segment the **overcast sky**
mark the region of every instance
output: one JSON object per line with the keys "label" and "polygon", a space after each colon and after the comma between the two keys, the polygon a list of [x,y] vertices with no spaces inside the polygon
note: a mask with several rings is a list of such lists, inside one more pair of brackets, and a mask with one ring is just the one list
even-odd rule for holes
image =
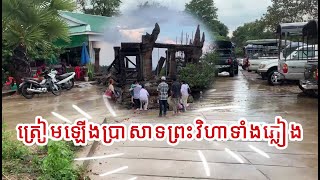
{"label": "overcast sky", "polygon": [[[205,43],[203,49],[204,52],[210,49],[211,44],[216,37],[210,37],[210,33],[193,17],[185,13],[180,12],[185,9],[185,4],[191,0],[152,0],[170,8],[168,9],[150,8],[141,10],[137,10],[137,5],[146,2],[146,0],[123,0],[120,9],[123,15],[112,19],[112,25],[106,23],[105,37],[105,42],[110,46],[109,51],[104,54],[105,59],[111,60],[114,56],[112,46],[119,46],[121,42],[141,42],[141,36],[147,32],[151,34],[156,22],[160,25],[160,33],[157,40],[158,43],[168,43],[170,44],[181,43],[181,33],[183,30],[183,44],[186,44],[193,36],[196,30],[197,25],[200,25],[201,33],[204,32],[206,37]],[[267,8],[271,3],[271,0],[214,0],[215,4],[218,9],[218,19],[222,22],[229,28],[229,35],[239,26],[259,18],[266,12]],[[153,68],[155,68],[160,57],[165,55],[165,49],[156,49],[152,53]]]}
{"label": "overcast sky", "polygon": [[[229,29],[230,33],[236,29],[239,26],[247,22],[250,22],[261,17],[266,11],[268,6],[271,5],[271,0],[214,0],[215,4],[218,9],[218,16],[219,20],[223,22]],[[185,4],[186,3],[190,2],[190,0],[153,0],[169,7],[174,10],[180,11],[184,10]],[[125,11],[134,7],[138,4],[147,0],[122,0],[121,11]]]}

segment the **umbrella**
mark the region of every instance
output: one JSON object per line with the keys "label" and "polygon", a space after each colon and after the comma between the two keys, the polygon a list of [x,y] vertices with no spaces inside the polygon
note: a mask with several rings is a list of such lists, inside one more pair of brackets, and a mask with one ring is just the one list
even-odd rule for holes
{"label": "umbrella", "polygon": [[81,60],[81,64],[84,65],[90,62],[90,58],[85,44],[84,42],[82,46]]}

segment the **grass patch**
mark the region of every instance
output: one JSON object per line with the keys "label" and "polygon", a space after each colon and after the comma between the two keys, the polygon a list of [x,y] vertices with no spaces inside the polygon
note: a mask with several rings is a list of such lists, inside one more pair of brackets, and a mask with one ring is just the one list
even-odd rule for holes
{"label": "grass patch", "polygon": [[3,179],[27,179],[52,180],[58,179],[75,180],[80,179],[82,175],[81,172],[83,172],[83,168],[74,166],[74,161],[75,153],[80,147],[74,146],[72,142],[58,141],[49,141],[47,146],[40,147],[36,146],[28,147],[21,142],[13,138],[15,135],[14,133],[6,131],[2,127],[2,175]]}

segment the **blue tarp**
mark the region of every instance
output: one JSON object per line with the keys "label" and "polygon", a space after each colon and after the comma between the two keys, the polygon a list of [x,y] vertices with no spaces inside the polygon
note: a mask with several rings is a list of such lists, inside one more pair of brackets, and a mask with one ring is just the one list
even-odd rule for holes
{"label": "blue tarp", "polygon": [[81,64],[84,65],[88,64],[90,61],[90,59],[87,48],[86,49],[86,45],[84,42],[82,46],[81,59]]}

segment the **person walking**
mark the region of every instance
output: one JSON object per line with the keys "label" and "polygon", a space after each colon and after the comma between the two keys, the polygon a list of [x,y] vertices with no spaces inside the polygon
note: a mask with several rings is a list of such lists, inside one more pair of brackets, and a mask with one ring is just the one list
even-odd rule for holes
{"label": "person walking", "polygon": [[148,104],[149,93],[148,92],[145,88],[144,85],[141,85],[142,87],[140,91],[140,110],[147,110]]}
{"label": "person walking", "polygon": [[140,106],[140,94],[141,86],[138,81],[135,81],[135,86],[133,90],[133,98],[134,106],[136,110],[139,110]]}
{"label": "person walking", "polygon": [[109,99],[115,100],[116,93],[114,87],[113,83],[114,85],[114,80],[112,79],[109,80],[109,85],[106,91],[105,92],[105,96]]}
{"label": "person walking", "polygon": [[159,104],[160,108],[159,113],[159,117],[166,116],[167,108],[167,103],[169,87],[167,83],[165,82],[166,80],[165,76],[162,76],[161,79],[161,83],[158,85],[157,89],[159,97]]}
{"label": "person walking", "polygon": [[135,104],[133,98],[134,100],[134,89],[136,85],[135,84],[136,83],[131,84],[129,91],[131,96],[132,109],[133,108],[135,108]]}
{"label": "person walking", "polygon": [[176,78],[173,78],[174,83],[173,81],[171,88],[171,95],[173,103],[173,113],[174,115],[178,113],[178,106],[180,101],[181,95],[181,85],[179,81],[178,82]]}
{"label": "person walking", "polygon": [[181,98],[184,110],[185,113],[187,107],[187,103],[189,95],[191,92],[189,85],[183,80],[180,82],[182,82],[181,89]]}

